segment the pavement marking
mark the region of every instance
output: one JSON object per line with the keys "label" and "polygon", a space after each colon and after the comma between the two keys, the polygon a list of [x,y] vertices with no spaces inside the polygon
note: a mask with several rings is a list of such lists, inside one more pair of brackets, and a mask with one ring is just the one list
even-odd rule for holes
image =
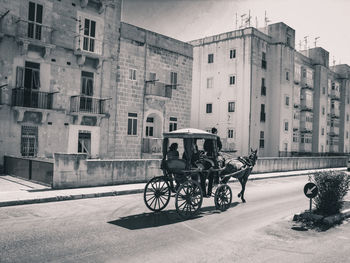
{"label": "pavement marking", "polygon": [[208,235],[206,234],[205,233],[190,226],[185,222],[182,222],[183,225],[189,229],[195,232],[199,233],[203,235]]}

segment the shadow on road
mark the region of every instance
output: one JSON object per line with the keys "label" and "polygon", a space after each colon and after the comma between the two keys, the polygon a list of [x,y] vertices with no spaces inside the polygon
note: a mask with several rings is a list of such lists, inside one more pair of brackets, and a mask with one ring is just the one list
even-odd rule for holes
{"label": "shadow on road", "polygon": [[[165,211],[145,213],[133,215],[122,217],[116,220],[107,223],[115,225],[131,230],[135,230],[147,228],[156,227],[178,223],[184,221],[177,213],[176,210],[165,210]],[[221,211],[216,210],[215,206],[211,206],[209,207],[202,207],[199,214],[190,220],[194,220],[194,219],[213,214],[221,213]],[[236,206],[240,203],[235,202],[231,204],[231,208]]]}

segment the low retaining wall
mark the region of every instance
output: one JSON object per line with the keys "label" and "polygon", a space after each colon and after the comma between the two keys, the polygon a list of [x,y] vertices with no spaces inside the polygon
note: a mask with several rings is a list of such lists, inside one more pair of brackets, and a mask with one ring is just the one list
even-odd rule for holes
{"label": "low retaining wall", "polygon": [[69,188],[91,186],[96,186],[120,184],[145,182],[154,177],[162,174],[161,170],[159,169],[161,160],[157,159],[147,159],[103,160],[88,160],[86,154],[67,154],[55,153],[53,188]]}
{"label": "low retaining wall", "polygon": [[338,156],[336,157],[290,157],[268,158],[259,158],[253,170],[253,173],[257,173],[276,172],[285,171],[300,170],[315,169],[330,168],[345,167],[347,166],[348,156]]}
{"label": "low retaining wall", "polygon": [[[88,160],[86,154],[69,154],[55,153],[53,187],[57,189],[63,188],[67,188],[109,185],[131,183],[145,182],[155,176],[161,175],[162,171],[159,169],[161,160],[157,159],[107,160]],[[345,167],[347,164],[348,156],[340,157],[299,157],[267,158],[259,158],[254,168],[253,173],[260,173],[311,169],[328,168]]]}

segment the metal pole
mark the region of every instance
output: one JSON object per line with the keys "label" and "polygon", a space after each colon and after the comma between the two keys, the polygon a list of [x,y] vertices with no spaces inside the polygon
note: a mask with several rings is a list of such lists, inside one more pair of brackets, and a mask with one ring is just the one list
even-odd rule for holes
{"label": "metal pole", "polygon": [[312,198],[310,198],[310,214],[312,211]]}

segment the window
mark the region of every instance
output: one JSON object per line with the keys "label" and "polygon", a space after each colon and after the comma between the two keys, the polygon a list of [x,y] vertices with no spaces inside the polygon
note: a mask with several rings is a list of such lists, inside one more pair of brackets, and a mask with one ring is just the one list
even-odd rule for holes
{"label": "window", "polygon": [[228,112],[235,112],[235,102],[228,102]]}
{"label": "window", "polygon": [[261,85],[261,96],[266,96],[266,89],[265,82],[265,78],[262,78]]}
{"label": "window", "polygon": [[302,77],[305,78],[306,78],[307,73],[306,75],[306,69],[303,69],[302,72]]}
{"label": "window", "polygon": [[286,80],[289,81],[289,71],[286,71]]}
{"label": "window", "polygon": [[17,93],[17,96],[13,98],[16,99],[16,104],[26,107],[32,107],[36,108],[39,107],[43,107],[43,99],[39,97],[39,93],[34,90],[40,89],[40,64],[26,61],[25,63],[25,67],[17,67],[16,76],[16,88],[24,88],[23,91]]}
{"label": "window", "polygon": [[236,49],[231,49],[230,52],[230,59],[232,59],[236,57]]}
{"label": "window", "polygon": [[128,127],[127,134],[130,135],[137,135],[137,113],[128,113]]}
{"label": "window", "polygon": [[149,75],[149,81],[155,81],[156,79],[156,73],[154,73],[150,72]]}
{"label": "window", "polygon": [[177,118],[173,117],[170,117],[169,128],[170,133],[172,131],[178,130],[177,129]]}
{"label": "window", "polygon": [[90,19],[85,18],[84,23],[84,27],[83,46],[83,50],[91,52],[95,52],[95,44],[96,26],[96,22]]}
{"label": "window", "polygon": [[262,52],[262,68],[265,69],[267,68],[266,55],[266,53],[264,52]]}
{"label": "window", "polygon": [[288,128],[289,124],[288,121],[284,121],[284,130],[287,131],[288,131],[288,130],[289,126]]}
{"label": "window", "polygon": [[213,78],[211,77],[212,78],[207,78],[207,88],[209,89],[213,88]]}
{"label": "window", "polygon": [[232,129],[228,129],[228,138],[233,139],[234,137],[234,130]]}
{"label": "window", "polygon": [[260,137],[259,144],[259,148],[264,148],[264,131],[260,131]]}
{"label": "window", "polygon": [[212,104],[206,104],[206,113],[212,113]]}
{"label": "window", "polygon": [[136,80],[136,70],[134,69],[129,69],[129,79],[132,80]]}
{"label": "window", "polygon": [[33,157],[37,156],[38,146],[38,127],[36,126],[22,126],[21,129],[21,152],[22,156],[27,157]]}
{"label": "window", "polygon": [[17,72],[16,87],[23,88],[30,90],[34,89],[36,90],[40,88],[40,64],[38,63],[30,62],[26,61],[25,64],[25,68],[17,67]]}
{"label": "window", "polygon": [[324,128],[322,128],[321,131],[321,135],[324,135]]}
{"label": "window", "polygon": [[81,76],[81,94],[84,95],[89,96],[93,96],[93,90],[94,74],[91,72],[82,71]]}
{"label": "window", "polygon": [[265,110],[265,104],[261,104],[260,119],[261,122],[265,122],[266,117]]}
{"label": "window", "polygon": [[93,96],[93,85],[94,77],[93,73],[84,71],[82,71],[81,80],[81,94],[84,95],[80,97],[80,105],[79,107],[81,111],[92,112],[93,104],[93,98],[90,96]]}
{"label": "window", "polygon": [[349,135],[348,131],[346,131],[346,139],[348,139]]}
{"label": "window", "polygon": [[153,137],[154,125],[154,118],[152,117],[147,117],[146,122],[146,137]]}
{"label": "window", "polygon": [[284,143],[284,151],[287,152],[288,150],[288,143]]}
{"label": "window", "polygon": [[326,107],[322,106],[322,115],[325,115],[325,108]]}
{"label": "window", "polygon": [[349,121],[349,114],[347,114],[346,117],[346,121]]}
{"label": "window", "polygon": [[326,88],[324,87],[322,87],[322,94],[326,94]]}
{"label": "window", "polygon": [[208,63],[213,63],[214,61],[214,54],[208,54]]}
{"label": "window", "polygon": [[42,5],[31,2],[29,2],[28,19],[28,26],[27,35],[29,38],[33,38],[39,40],[41,40],[42,23],[43,13],[43,7]]}
{"label": "window", "polygon": [[234,85],[235,83],[235,76],[234,75],[230,75],[229,79],[229,83],[230,85]]}
{"label": "window", "polygon": [[296,143],[299,141],[299,135],[298,131],[293,131],[293,142]]}
{"label": "window", "polygon": [[335,90],[335,83],[333,81],[331,85],[332,90]]}
{"label": "window", "polygon": [[171,72],[170,75],[170,83],[173,89],[176,89],[177,85],[177,73],[175,72]]}
{"label": "window", "polygon": [[285,99],[285,105],[288,106],[289,106],[289,100],[290,100],[289,96],[286,96]]}
{"label": "window", "polygon": [[89,156],[91,153],[91,132],[89,131],[79,131],[78,138],[78,153],[87,153]]}

